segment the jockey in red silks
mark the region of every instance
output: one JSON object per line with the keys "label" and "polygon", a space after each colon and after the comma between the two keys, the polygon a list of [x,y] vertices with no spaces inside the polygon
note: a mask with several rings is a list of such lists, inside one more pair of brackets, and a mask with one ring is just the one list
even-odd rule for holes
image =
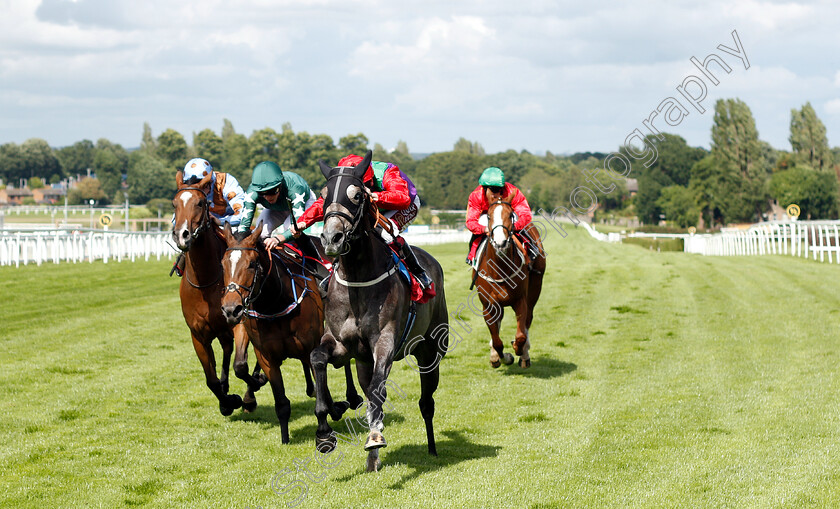
{"label": "jockey in red silks", "polygon": [[514,225],[514,233],[524,229],[532,220],[531,209],[524,194],[515,186],[510,183],[506,183],[503,171],[497,167],[487,167],[479,179],[479,186],[469,195],[466,219],[466,226],[473,234],[471,239],[469,252],[466,263],[473,264],[477,249],[481,240],[488,232],[486,213],[490,204],[502,199],[509,200],[516,216],[516,221]]}
{"label": "jockey in red silks", "polygon": [[[432,285],[432,281],[416,258],[410,247],[400,235],[416,217],[420,206],[420,201],[415,187],[408,177],[393,163],[371,161],[370,165],[363,176],[363,181],[371,190],[371,200],[380,210],[380,214],[392,223],[394,237],[384,228],[377,226],[376,230],[387,245],[395,244],[406,263],[407,267],[415,277],[424,290],[429,290]],[[319,197],[304,213],[298,220],[297,227],[302,230],[323,219],[323,197]],[[360,164],[363,158],[353,153],[338,161],[338,167],[354,167]]]}

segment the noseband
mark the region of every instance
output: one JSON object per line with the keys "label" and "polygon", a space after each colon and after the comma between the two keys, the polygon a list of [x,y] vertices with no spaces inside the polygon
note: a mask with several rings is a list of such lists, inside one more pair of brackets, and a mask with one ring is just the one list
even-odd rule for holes
{"label": "noseband", "polygon": [[[245,309],[249,309],[254,300],[258,298],[261,292],[262,284],[256,294],[254,293],[254,289],[262,273],[262,265],[257,263],[252,281],[249,287],[244,287],[234,282],[232,282],[226,286],[222,296],[234,291],[240,298],[242,305]],[[260,254],[256,248],[230,247],[225,250],[227,251],[254,251]],[[248,292],[247,297],[243,296],[241,289]]]}

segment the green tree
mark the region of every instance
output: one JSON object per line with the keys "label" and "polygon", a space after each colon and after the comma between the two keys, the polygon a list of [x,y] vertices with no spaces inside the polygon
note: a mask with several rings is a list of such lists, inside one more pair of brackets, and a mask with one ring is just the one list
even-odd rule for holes
{"label": "green tree", "polygon": [[825,126],[817,116],[812,106],[807,102],[801,110],[791,109],[790,135],[789,140],[796,157],[797,163],[807,165],[817,170],[826,170],[831,167],[832,159],[832,154],[828,144]]}
{"label": "green tree", "polygon": [[97,142],[92,166],[103,191],[107,197],[113,197],[121,185],[123,174],[127,172],[128,162],[128,153],[120,144],[114,144],[107,139],[101,138]]}
{"label": "green tree", "polygon": [[664,213],[666,221],[671,221],[681,228],[685,228],[696,225],[700,215],[700,210],[695,201],[694,194],[689,188],[682,186],[677,185],[666,187],[661,189],[660,196],[656,203]]}
{"label": "green tree", "polygon": [[77,185],[69,190],[67,194],[68,204],[73,205],[87,204],[89,200],[99,201],[105,199],[106,196],[98,179],[90,177],[86,177],[79,181]]}
{"label": "green tree", "polygon": [[279,144],[279,134],[272,128],[267,127],[253,132],[248,139],[249,155],[249,167],[251,169],[261,162],[266,161],[272,161],[282,165],[279,161],[280,157]]}
{"label": "green tree", "polygon": [[435,153],[418,162],[415,174],[412,178],[424,203],[433,208],[454,209],[465,209],[468,195],[477,185],[478,179],[485,166],[482,157],[464,152],[454,152]]}
{"label": "green tree", "polygon": [[245,189],[248,186],[251,176],[252,167],[249,166],[248,148],[248,139],[242,134],[237,134],[230,120],[224,119],[223,126],[221,134],[222,144],[221,168],[226,172],[234,176]]}
{"label": "green tree", "polygon": [[174,170],[183,168],[187,161],[187,144],[183,136],[178,132],[173,129],[169,128],[159,135],[157,139],[156,155],[161,159],[166,166]]}
{"label": "green tree", "polygon": [[[631,154],[630,148],[624,145],[618,150],[633,163],[631,172],[629,176],[635,175],[638,181],[639,189],[634,201],[638,217],[645,223],[654,224],[658,222],[663,211],[658,201],[662,189],[675,185],[688,186],[693,165],[704,157],[707,153],[703,148],[690,147],[681,136],[667,133],[661,133],[662,139],[657,136],[649,135],[645,137],[646,149],[651,150],[656,149],[656,158],[650,166],[646,166],[640,161],[636,161]],[[631,151],[638,153],[638,148]],[[620,163],[615,167],[620,170]]]}
{"label": "green tree", "polygon": [[770,182],[770,192],[773,198],[777,200],[780,206],[784,208],[792,204],[797,204],[800,208],[802,216],[811,219],[833,219],[838,217],[838,183],[836,175],[832,172],[819,171],[805,166],[798,166],[793,168],[775,173]]}
{"label": "green tree", "polygon": [[471,142],[465,138],[461,137],[454,143],[453,151],[460,152],[464,152],[477,155],[482,156],[486,155],[484,150],[480,143],[476,142]]}
{"label": "green tree", "polygon": [[204,129],[194,136],[193,142],[193,146],[195,150],[196,156],[208,160],[215,170],[220,171],[226,171],[223,166],[223,140],[210,129]]}
{"label": "green tree", "polygon": [[62,174],[62,168],[52,149],[45,140],[37,138],[33,138],[25,141],[21,146],[21,153],[25,166],[24,170],[26,179],[35,176],[45,179],[49,179],[53,174]]}
{"label": "green tree", "polygon": [[0,146],[0,178],[6,183],[17,184],[18,180],[26,178],[26,167],[22,151],[20,146],[14,143],[7,143]]}
{"label": "green tree", "polygon": [[724,191],[729,198],[724,205],[723,214],[727,222],[755,220],[769,206],[767,186],[769,173],[753,117],[748,106],[738,99],[717,100],[715,107],[714,123],[712,129],[712,144],[711,155],[715,163],[724,174],[718,183],[730,186]]}
{"label": "green tree", "polygon": [[152,133],[151,127],[148,122],[144,122],[143,129],[142,139],[141,141],[140,150],[150,155],[156,155],[157,143]]}
{"label": "green tree", "polygon": [[55,151],[55,154],[61,165],[65,174],[75,176],[87,174],[88,169],[92,169],[96,148],[92,141],[85,139],[70,146],[64,147]]}
{"label": "green tree", "polygon": [[175,179],[175,173],[159,159],[143,151],[138,151],[131,154],[128,172],[127,182],[129,187],[129,198],[132,203],[146,203],[150,200],[157,198],[171,199],[176,190]]}
{"label": "green tree", "polygon": [[339,139],[339,146],[342,157],[352,153],[357,155],[364,156],[364,153],[368,150],[369,140],[364,134],[360,133],[353,135],[347,135]]}
{"label": "green tree", "polygon": [[38,177],[33,177],[29,179],[28,183],[28,187],[31,189],[40,189],[45,187],[45,185],[42,179]]}

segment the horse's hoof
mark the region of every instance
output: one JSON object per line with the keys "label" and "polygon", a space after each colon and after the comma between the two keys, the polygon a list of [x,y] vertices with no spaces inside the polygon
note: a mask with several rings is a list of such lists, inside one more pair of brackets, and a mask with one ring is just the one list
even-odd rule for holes
{"label": "horse's hoof", "polygon": [[371,431],[368,436],[368,438],[364,448],[368,451],[388,446],[386,442],[383,435],[377,431]]}
{"label": "horse's hoof", "polygon": [[491,359],[490,364],[492,368],[496,368],[500,367],[501,363],[501,361],[499,360],[492,361]]}
{"label": "horse's hoof", "polygon": [[331,432],[327,437],[323,438],[316,435],[316,449],[319,453],[323,454],[327,454],[332,452],[336,448],[337,442],[335,437]]}
{"label": "horse's hoof", "polygon": [[374,472],[378,471],[381,465],[380,459],[378,456],[374,457],[369,456],[366,463],[366,472]]}
{"label": "horse's hoof", "polygon": [[238,395],[234,394],[232,395],[227,395],[223,402],[220,402],[219,406],[220,412],[223,416],[230,416],[233,412],[235,410],[242,407],[242,398]]}
{"label": "horse's hoof", "polygon": [[350,409],[357,409],[363,404],[365,400],[359,395],[357,394],[353,397],[348,397],[347,403],[348,403]]}
{"label": "horse's hoof", "polygon": [[333,407],[331,412],[329,412],[330,416],[333,421],[339,421],[343,415],[349,408],[349,404],[345,401],[341,401],[333,403]]}
{"label": "horse's hoof", "polygon": [[243,402],[242,407],[244,412],[249,413],[253,412],[256,408],[257,406],[257,402],[254,398],[253,400],[243,400]]}
{"label": "horse's hoof", "polygon": [[514,358],[511,354],[506,352],[503,356],[503,361],[505,365],[510,365],[514,362]]}
{"label": "horse's hoof", "polygon": [[519,363],[520,367],[525,369],[530,368],[531,364],[531,363],[530,359],[521,359],[520,357]]}

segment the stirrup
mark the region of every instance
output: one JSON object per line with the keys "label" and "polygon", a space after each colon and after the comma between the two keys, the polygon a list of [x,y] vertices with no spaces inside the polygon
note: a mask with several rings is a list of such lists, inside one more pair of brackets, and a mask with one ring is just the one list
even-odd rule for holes
{"label": "stirrup", "polygon": [[319,291],[322,299],[326,297],[328,292],[329,284],[332,274],[331,274],[321,280],[318,284]]}
{"label": "stirrup", "polygon": [[420,285],[424,291],[430,288],[433,282],[426,273],[425,270],[414,275]]}

